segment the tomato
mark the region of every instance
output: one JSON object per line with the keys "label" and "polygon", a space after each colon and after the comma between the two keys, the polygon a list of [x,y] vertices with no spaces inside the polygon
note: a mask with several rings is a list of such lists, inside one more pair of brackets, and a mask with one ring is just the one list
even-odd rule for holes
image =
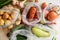
{"label": "tomato", "polygon": [[47,14],[47,18],[50,22],[51,21],[55,20],[58,16],[58,14],[56,12],[52,11]]}
{"label": "tomato", "polygon": [[47,3],[45,1],[43,4],[42,2],[41,8],[44,9],[47,5]]}
{"label": "tomato", "polygon": [[27,15],[28,16],[28,20],[31,21],[32,21],[37,11],[37,8],[35,7],[31,7]]}

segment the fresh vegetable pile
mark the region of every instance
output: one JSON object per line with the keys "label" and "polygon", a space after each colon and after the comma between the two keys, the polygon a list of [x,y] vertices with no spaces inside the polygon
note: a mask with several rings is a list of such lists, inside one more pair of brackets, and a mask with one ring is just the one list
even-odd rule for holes
{"label": "fresh vegetable pile", "polygon": [[47,2],[39,3],[38,0],[0,0],[0,24],[1,30],[3,30],[2,34],[4,31],[4,36],[5,34],[4,38],[6,35],[6,39],[4,40],[56,40],[56,36],[55,38],[56,34],[55,28],[54,30],[52,26],[57,24],[57,22],[55,21],[58,17],[59,19],[60,13],[59,15],[60,11],[60,6],[58,4],[48,3]]}

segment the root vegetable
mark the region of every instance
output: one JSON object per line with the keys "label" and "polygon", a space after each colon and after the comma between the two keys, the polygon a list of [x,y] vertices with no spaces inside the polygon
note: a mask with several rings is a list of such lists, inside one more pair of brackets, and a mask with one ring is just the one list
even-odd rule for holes
{"label": "root vegetable", "polygon": [[11,18],[14,19],[14,16],[15,18],[13,11],[11,14]]}
{"label": "root vegetable", "polygon": [[0,16],[0,19],[2,19],[2,16]]}
{"label": "root vegetable", "polygon": [[9,25],[11,22],[10,20],[5,20],[5,25]]}
{"label": "root vegetable", "polygon": [[8,5],[9,10],[12,10],[13,9],[12,5]]}
{"label": "root vegetable", "polygon": [[12,29],[13,27],[13,25],[11,25],[7,27],[9,28],[7,29]]}
{"label": "root vegetable", "polygon": [[9,14],[8,13],[4,13],[3,15],[3,19],[7,19],[9,16]]}
{"label": "root vegetable", "polygon": [[12,19],[9,15],[8,20],[12,20]]}
{"label": "root vegetable", "polygon": [[17,25],[18,25],[22,22],[18,20],[14,23]]}
{"label": "root vegetable", "polygon": [[2,19],[0,19],[0,26],[4,25],[4,20]]}
{"label": "root vegetable", "polygon": [[3,15],[5,13],[2,11],[0,11],[0,15]]}
{"label": "root vegetable", "polygon": [[19,15],[18,18],[18,20],[22,21],[21,20],[21,15]]}

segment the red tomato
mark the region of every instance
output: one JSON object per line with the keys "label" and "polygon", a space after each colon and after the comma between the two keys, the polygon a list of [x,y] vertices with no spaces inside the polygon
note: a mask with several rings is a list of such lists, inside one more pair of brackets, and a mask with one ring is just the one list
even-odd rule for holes
{"label": "red tomato", "polygon": [[47,5],[47,3],[45,1],[43,4],[42,2],[41,8],[44,9]]}
{"label": "red tomato", "polygon": [[31,7],[28,13],[28,20],[31,21],[32,21],[36,13],[37,9],[36,7]]}
{"label": "red tomato", "polygon": [[50,21],[52,21],[58,17],[58,14],[56,12],[52,11],[47,14],[47,19]]}

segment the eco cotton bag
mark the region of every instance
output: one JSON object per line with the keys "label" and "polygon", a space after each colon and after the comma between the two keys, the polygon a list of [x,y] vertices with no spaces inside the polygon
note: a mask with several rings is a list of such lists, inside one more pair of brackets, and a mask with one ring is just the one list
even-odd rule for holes
{"label": "eco cotton bag", "polygon": [[[37,2],[29,2],[25,8],[22,14],[22,18],[23,22],[27,24],[28,25],[34,25],[40,21],[41,19],[40,15],[41,17],[41,11],[42,13],[41,8]],[[31,22],[30,23],[26,17],[28,12],[31,7],[36,7],[37,9],[37,11],[38,19],[34,20]]]}
{"label": "eco cotton bag", "polygon": [[10,39],[13,40],[17,40],[16,36],[19,35],[17,34],[23,35],[27,37],[27,40],[33,40],[33,36],[32,35],[28,30],[20,29],[21,30],[17,30],[13,32]]}
{"label": "eco cotton bag", "polygon": [[38,24],[34,25],[34,26],[41,29],[42,30],[48,31],[50,35],[49,37],[38,37],[33,34],[31,30],[30,30],[33,36],[33,39],[36,40],[52,40],[52,39],[55,35],[55,30],[52,29],[45,25]]}

